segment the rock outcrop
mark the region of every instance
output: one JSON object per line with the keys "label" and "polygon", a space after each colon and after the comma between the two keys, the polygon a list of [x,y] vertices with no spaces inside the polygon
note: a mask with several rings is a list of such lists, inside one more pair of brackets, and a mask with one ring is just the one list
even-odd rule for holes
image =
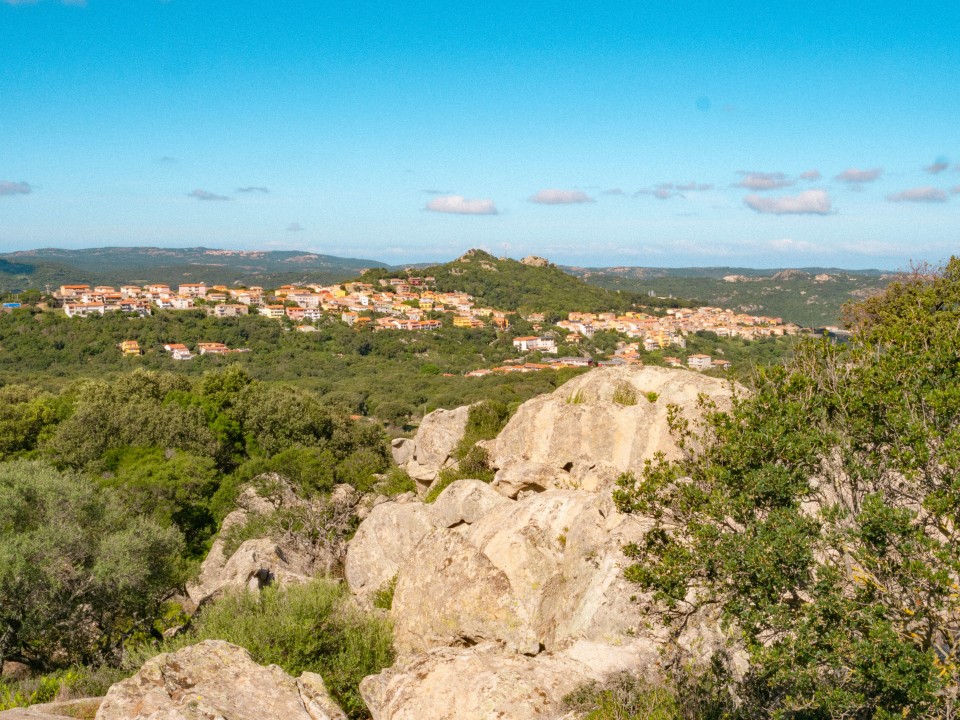
{"label": "rock outcrop", "polygon": [[345,485],[337,486],[328,499],[309,502],[297,497],[284,479],[277,475],[260,477],[259,486],[269,490],[258,490],[256,486],[249,486],[242,491],[238,499],[237,508],[224,519],[221,529],[201,567],[197,580],[187,586],[188,599],[196,606],[215,598],[225,590],[241,588],[258,589],[270,584],[305,582],[319,574],[329,574],[341,564],[346,543],[337,542],[336,532],[328,533],[331,541],[322,547],[290,534],[280,541],[265,537],[246,540],[228,557],[225,551],[230,534],[258,515],[265,516],[282,510],[302,512],[305,518],[314,518],[332,530],[343,524],[358,503],[360,497],[353,488]]}
{"label": "rock outcrop", "polygon": [[414,439],[396,439],[391,446],[394,459],[417,483],[422,494],[430,486],[437,477],[440,470],[453,464],[453,453],[464,434],[469,414],[469,406],[464,406],[451,410],[439,409],[425,416],[422,420]]}
{"label": "rock outcrop", "polygon": [[360,690],[374,720],[486,720],[496,718],[515,720],[537,720],[562,717],[562,697],[598,676],[591,669],[576,660],[562,656],[529,656],[505,654],[496,643],[488,643],[469,648],[437,648],[403,661],[377,675],[367,677],[361,682]]}
{"label": "rock outcrop", "polygon": [[346,720],[346,716],[330,697],[320,676],[308,672],[295,679],[276,666],[263,667],[254,662],[246,650],[222,641],[205,641],[173,653],[160,655],[146,662],[134,676],[111,686],[96,715],[96,720],[210,720],[216,718],[235,720]]}
{"label": "rock outcrop", "polygon": [[437,646],[472,645],[489,641],[501,642],[509,652],[533,655],[543,651],[560,652],[581,643],[607,646],[629,651],[622,659],[628,667],[655,663],[668,632],[654,624],[640,629],[638,607],[629,600],[638,593],[621,575],[627,561],[622,552],[623,544],[641,539],[647,525],[642,519],[617,513],[608,497],[584,491],[554,490],[496,504],[476,519],[461,517],[443,506],[457,505],[475,481],[459,481],[443,492],[431,514],[435,524],[400,564],[393,604],[396,646],[401,653],[418,653]]}
{"label": "rock outcrop", "polygon": [[732,392],[731,382],[683,370],[649,367],[608,367],[595,370],[568,382],[551,394],[538,397],[524,403],[495,440],[485,443],[493,467],[497,469],[494,487],[505,495],[515,497],[524,490],[540,491],[551,488],[596,490],[609,486],[621,472],[642,470],[644,461],[661,452],[672,458],[678,451],[668,426],[668,407],[678,405],[684,418],[694,420],[701,415],[696,403],[701,395],[721,407],[729,405]]}
{"label": "rock outcrop", "polygon": [[401,564],[405,563],[422,538],[433,529],[429,507],[419,502],[385,502],[374,507],[360,525],[348,546],[344,572],[350,590],[363,602],[369,601],[372,594],[391,581],[398,574]]}

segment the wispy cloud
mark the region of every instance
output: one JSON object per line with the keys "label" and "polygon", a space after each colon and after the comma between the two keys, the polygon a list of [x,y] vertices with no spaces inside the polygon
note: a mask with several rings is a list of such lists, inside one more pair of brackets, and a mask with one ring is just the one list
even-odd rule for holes
{"label": "wispy cloud", "polygon": [[163,156],[157,159],[157,163],[168,165],[177,164],[178,160],[171,156]]}
{"label": "wispy cloud", "polygon": [[939,160],[923,168],[924,171],[930,174],[936,175],[948,169],[949,167],[949,163],[943,160]]}
{"label": "wispy cloud", "polygon": [[694,181],[686,183],[681,183],[676,185],[676,189],[682,192],[703,191],[707,191],[713,189],[714,185],[706,183],[698,183]]}
{"label": "wispy cloud", "polygon": [[822,176],[818,169],[813,169],[802,172],[799,177],[804,180],[809,181],[814,181],[819,180]]}
{"label": "wispy cloud", "polygon": [[781,252],[809,252],[817,249],[815,245],[806,241],[799,241],[788,238],[784,238],[774,240],[768,243],[768,248]]}
{"label": "wispy cloud", "polygon": [[789,214],[807,214],[826,215],[830,213],[832,207],[831,200],[827,192],[823,190],[806,190],[795,196],[783,196],[774,198],[755,195],[750,195],[744,198],[744,203],[749,207],[759,213],[780,215]]}
{"label": "wispy cloud", "polygon": [[270,192],[269,188],[262,186],[247,186],[245,187],[237,188],[237,192],[242,193],[259,193],[266,194]]}
{"label": "wispy cloud", "polygon": [[592,198],[582,191],[578,190],[548,189],[542,189],[529,198],[530,202],[538,204],[556,205],[561,204],[576,204],[594,202]]}
{"label": "wispy cloud", "polygon": [[461,195],[448,195],[435,197],[426,204],[425,209],[432,212],[469,215],[496,215],[498,211],[492,199],[468,199]]}
{"label": "wispy cloud", "polygon": [[300,232],[304,230],[303,226],[299,222],[290,223],[286,229],[290,232]]}
{"label": "wispy cloud", "polygon": [[198,188],[189,193],[188,196],[202,201],[227,201],[231,199],[226,196],[216,194],[203,189]]}
{"label": "wispy cloud", "polygon": [[616,188],[612,188],[602,191],[601,194],[607,196],[623,196],[626,194],[621,188],[617,187]]}
{"label": "wispy cloud", "polygon": [[33,190],[29,183],[25,182],[0,181],[0,196],[6,196],[30,194]]}
{"label": "wispy cloud", "polygon": [[644,195],[651,196],[661,200],[665,200],[673,197],[679,195],[675,187],[672,183],[664,183],[653,187],[642,189],[633,194],[635,198]]}
{"label": "wispy cloud", "polygon": [[848,183],[859,184],[874,181],[880,177],[884,172],[883,168],[864,169],[852,168],[848,168],[835,177],[837,180]]}
{"label": "wispy cloud", "polygon": [[771,172],[737,171],[743,178],[735,185],[743,188],[758,191],[778,189],[794,185],[794,181],[781,172]]}
{"label": "wispy cloud", "polygon": [[900,192],[888,195],[886,199],[891,202],[941,203],[947,201],[947,193],[943,190],[929,186],[924,186],[905,190]]}
{"label": "wispy cloud", "polygon": [[960,184],[956,186],[952,187],[950,191],[952,195],[953,194],[960,194]]}

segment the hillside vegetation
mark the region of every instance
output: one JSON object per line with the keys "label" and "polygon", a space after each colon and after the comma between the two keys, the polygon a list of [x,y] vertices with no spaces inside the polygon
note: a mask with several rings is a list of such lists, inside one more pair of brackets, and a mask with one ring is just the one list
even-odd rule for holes
{"label": "hillside vegetation", "polygon": [[[525,312],[545,312],[549,318],[558,319],[572,311],[621,313],[636,308],[642,304],[659,304],[628,290],[610,290],[590,285],[549,263],[537,266],[524,264],[510,258],[499,258],[480,250],[472,250],[463,256],[449,263],[419,268],[409,271],[411,275],[436,278],[436,288],[443,292],[465,292],[475,297],[482,304],[500,309]],[[398,274],[374,271],[365,275],[364,280]]]}
{"label": "hillside vegetation", "polygon": [[598,287],[660,297],[672,296],[692,299],[704,304],[729,308],[752,314],[778,317],[808,327],[835,325],[840,321],[842,305],[864,298],[883,289],[896,275],[870,271],[851,271],[828,268],[811,268],[800,270],[761,270],[738,268],[564,268],[569,272]]}

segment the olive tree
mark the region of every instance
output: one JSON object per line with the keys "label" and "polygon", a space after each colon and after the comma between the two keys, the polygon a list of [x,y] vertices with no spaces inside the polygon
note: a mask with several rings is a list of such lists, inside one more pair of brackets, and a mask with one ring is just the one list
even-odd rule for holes
{"label": "olive tree", "polygon": [[175,528],[162,528],[151,519],[128,514],[121,505],[81,476],[59,472],[38,462],[16,461],[0,464],[0,659],[16,659],[43,669],[78,662],[114,660],[123,640],[135,633],[149,632],[165,601],[184,580],[181,556],[184,541]]}

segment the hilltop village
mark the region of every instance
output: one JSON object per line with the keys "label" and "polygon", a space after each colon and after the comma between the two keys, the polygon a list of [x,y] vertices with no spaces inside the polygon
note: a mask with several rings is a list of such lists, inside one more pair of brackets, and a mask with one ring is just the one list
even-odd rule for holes
{"label": "hilltop village", "polygon": [[[513,362],[498,368],[484,368],[466,373],[471,378],[498,372],[527,372],[563,366],[586,366],[594,363],[585,351],[569,357],[548,357],[558,353],[558,341],[573,347],[601,331],[611,331],[624,336],[614,355],[603,364],[640,364],[640,350],[685,349],[688,334],[704,331],[745,340],[797,334],[800,328],[777,317],[755,316],[715,307],[669,308],[657,315],[643,312],[607,313],[569,312],[565,318],[551,317],[542,312],[516,313],[480,305],[466,292],[439,292],[433,276],[380,278],[375,282],[352,282],[335,285],[286,285],[270,290],[258,286],[238,288],[194,282],[173,287],[161,284],[110,286],[64,284],[53,295],[55,302],[69,318],[81,318],[118,311],[146,317],[156,310],[175,311],[202,310],[214,318],[231,318],[255,314],[282,321],[299,332],[315,332],[320,321],[338,320],[354,328],[401,332],[436,331],[445,325],[465,329],[491,327],[506,333],[521,318],[535,334],[513,337],[513,345],[519,354],[537,353],[539,362]],[[248,352],[247,348],[230,348],[220,343],[196,342],[191,350],[185,339],[175,338],[163,348],[175,360],[189,360],[196,355]],[[686,364],[695,370],[726,369],[730,362],[695,353],[686,359]],[[139,355],[144,351],[136,341],[124,341],[119,348],[124,355]],[[678,366],[684,363],[678,357],[664,356],[665,363]]]}

